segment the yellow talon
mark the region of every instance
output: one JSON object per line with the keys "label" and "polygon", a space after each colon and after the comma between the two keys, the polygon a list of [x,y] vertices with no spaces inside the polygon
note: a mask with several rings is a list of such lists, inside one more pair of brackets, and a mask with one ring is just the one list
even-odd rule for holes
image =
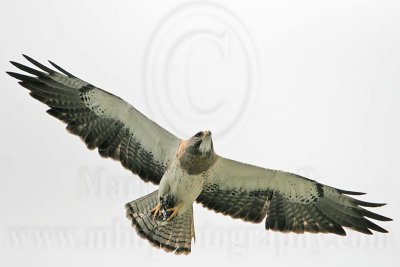
{"label": "yellow talon", "polygon": [[150,213],[153,213],[153,220],[155,220],[156,216],[160,216],[162,214],[160,209],[161,207],[160,203],[158,203],[154,208],[150,210]]}
{"label": "yellow talon", "polygon": [[180,211],[183,206],[183,203],[181,203],[176,206],[172,208],[166,210],[168,211],[172,211],[171,215],[168,217],[166,221],[168,222],[172,220],[173,218],[177,216],[179,211]]}

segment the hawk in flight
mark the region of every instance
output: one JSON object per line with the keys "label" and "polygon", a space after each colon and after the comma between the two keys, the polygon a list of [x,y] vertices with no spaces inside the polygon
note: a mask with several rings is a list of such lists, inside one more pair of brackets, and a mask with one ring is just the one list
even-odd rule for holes
{"label": "hawk in flight", "polygon": [[200,131],[187,140],[180,139],[158,125],[120,98],[80,79],[51,62],[56,71],[41,64],[28,56],[24,56],[36,69],[11,61],[14,66],[30,75],[6,72],[11,76],[19,80],[19,84],[29,90],[31,96],[50,107],[46,112],[66,123],[69,132],[80,137],[89,149],[97,149],[102,157],[118,160],[126,168],[147,182],[159,185],[159,190],[126,204],[126,215],[138,233],[156,246],[177,254],[188,254],[191,250],[191,242],[195,235],[193,216],[193,203],[197,202],[214,211],[250,222],[259,223],[265,219],[265,229],[275,231],[301,233],[332,233],[346,236],[343,226],[365,234],[372,234],[371,230],[386,233],[387,231],[369,220],[387,221],[391,219],[367,210],[363,207],[379,207],[385,204],[367,202],[355,199],[350,195],[362,195],[363,193],[343,190],[328,186],[292,173],[258,167],[221,157],[214,150],[211,131]]}

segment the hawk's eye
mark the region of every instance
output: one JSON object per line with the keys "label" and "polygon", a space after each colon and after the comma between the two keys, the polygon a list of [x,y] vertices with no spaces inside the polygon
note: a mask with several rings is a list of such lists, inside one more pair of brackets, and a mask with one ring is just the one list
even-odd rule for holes
{"label": "hawk's eye", "polygon": [[197,133],[193,136],[195,137],[199,137],[202,136],[202,132],[201,131]]}

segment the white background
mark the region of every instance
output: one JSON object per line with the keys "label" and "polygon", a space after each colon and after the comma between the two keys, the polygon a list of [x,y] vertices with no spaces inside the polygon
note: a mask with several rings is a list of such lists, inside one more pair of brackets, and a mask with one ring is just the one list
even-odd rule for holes
{"label": "white background", "polygon": [[368,192],[361,199],[374,202],[387,202],[387,206],[377,209],[378,213],[394,218],[393,222],[379,223],[391,233],[367,236],[349,231],[347,238],[328,235],[288,235],[264,231],[264,225],[247,224],[214,213],[195,205],[195,222],[197,239],[189,256],[175,256],[153,248],[136,234],[124,216],[124,204],[155,189],[121,167],[117,162],[101,159],[96,152],[88,151],[78,138],[67,134],[61,123],[45,114],[45,106],[31,98],[11,77],[1,74],[0,107],[1,142],[0,163],[0,260],[2,266],[138,266],[138,262],[168,266],[204,266],[219,263],[225,266],[279,265],[338,266],[398,266],[400,249],[398,175],[400,143],[400,1],[219,1],[190,3],[186,1],[98,1],[3,1],[0,5],[0,24],[2,36],[0,44],[0,71],[15,70],[7,61],[12,60],[26,63],[20,54],[25,53],[41,61],[50,59],[80,77],[123,98],[167,129],[184,138],[199,130],[210,129],[215,133],[214,142],[217,152],[224,156],[266,167],[292,171],[339,188]]}

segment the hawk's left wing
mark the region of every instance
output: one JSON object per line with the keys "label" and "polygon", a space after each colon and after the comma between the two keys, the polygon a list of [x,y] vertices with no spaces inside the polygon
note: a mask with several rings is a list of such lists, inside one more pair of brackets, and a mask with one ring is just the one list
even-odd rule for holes
{"label": "hawk's left wing", "polygon": [[365,217],[381,221],[390,221],[391,219],[366,210],[362,207],[378,207],[385,204],[370,203],[358,200],[347,195],[360,195],[364,193],[346,191],[327,186],[292,173],[266,169],[219,157],[217,161],[212,168],[210,176],[196,201],[201,203],[206,207],[230,216],[253,222],[260,222],[267,216],[265,224],[266,229],[276,230],[283,232],[294,232],[298,233],[309,232],[326,232],[342,235],[346,234],[342,227],[347,227],[366,234],[372,234],[371,230],[385,233],[388,232]]}
{"label": "hawk's left wing", "polygon": [[97,148],[101,156],[119,160],[124,167],[139,175],[143,180],[158,184],[165,170],[168,163],[174,156],[180,140],[141,113],[128,103],[120,98],[88,83],[78,78],[51,62],[58,72],[43,65],[29,57],[25,56],[26,59],[41,70],[35,69],[15,62],[11,62],[16,67],[30,75],[9,72],[7,73],[20,81],[20,85],[30,90],[30,95],[50,107],[48,113],[66,123],[68,131],[82,139],[90,150]]}

